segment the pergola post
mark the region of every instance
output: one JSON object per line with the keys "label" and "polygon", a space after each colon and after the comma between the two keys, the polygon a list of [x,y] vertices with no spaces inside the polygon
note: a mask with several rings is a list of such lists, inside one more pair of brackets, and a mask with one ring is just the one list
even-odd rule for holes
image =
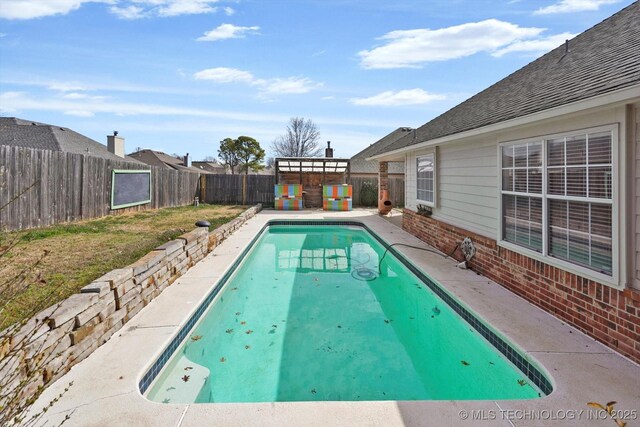
{"label": "pergola post", "polygon": [[379,164],[378,180],[379,196],[379,200],[382,200],[383,191],[388,190],[388,161],[380,161]]}

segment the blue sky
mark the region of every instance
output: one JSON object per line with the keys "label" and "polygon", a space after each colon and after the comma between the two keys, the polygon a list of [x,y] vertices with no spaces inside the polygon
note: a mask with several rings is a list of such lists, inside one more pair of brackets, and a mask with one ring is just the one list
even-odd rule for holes
{"label": "blue sky", "polygon": [[331,140],[337,157],[349,157],[400,126],[417,127],[628,5],[632,0],[409,0],[387,1],[345,0],[97,0],[0,0],[0,114],[69,127],[106,145],[106,135],[117,129],[126,140],[127,153],[139,147],[181,154],[189,152],[194,160],[216,155],[220,139],[245,135],[255,137],[271,156],[269,144],[283,132],[290,117],[299,116],[312,119],[320,129],[322,141]]}

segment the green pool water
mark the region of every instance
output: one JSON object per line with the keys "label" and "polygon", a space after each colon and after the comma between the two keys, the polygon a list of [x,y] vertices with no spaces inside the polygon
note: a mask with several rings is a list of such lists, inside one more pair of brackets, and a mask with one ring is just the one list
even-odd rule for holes
{"label": "green pool water", "polygon": [[385,250],[366,230],[356,227],[334,226],[271,226],[265,230],[203,317],[176,352],[147,392],[149,400],[166,403],[308,401],[522,399],[539,397],[539,391],[528,379],[391,254],[385,255],[379,275],[378,264]]}

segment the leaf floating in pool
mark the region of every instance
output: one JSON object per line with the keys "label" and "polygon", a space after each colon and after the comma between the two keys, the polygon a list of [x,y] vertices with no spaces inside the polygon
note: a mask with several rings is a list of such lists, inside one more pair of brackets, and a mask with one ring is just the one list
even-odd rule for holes
{"label": "leaf floating in pool", "polygon": [[274,329],[272,329],[267,333],[271,334],[275,334],[276,330]]}
{"label": "leaf floating in pool", "polygon": [[384,319],[384,322],[387,324],[391,323],[390,322],[390,320],[386,319]]}
{"label": "leaf floating in pool", "polygon": [[492,362],[489,362],[489,364],[494,365],[496,365]]}
{"label": "leaf floating in pool", "polygon": [[233,329],[231,328],[229,330],[228,328],[225,332],[228,334],[231,334],[233,331]]}
{"label": "leaf floating in pool", "polygon": [[248,330],[244,333],[249,334],[253,333],[253,331],[249,329],[250,330]]}
{"label": "leaf floating in pool", "polygon": [[414,320],[416,318],[414,316],[410,316],[409,318],[410,320]]}
{"label": "leaf floating in pool", "polygon": [[170,403],[170,399],[168,398],[166,398],[162,400],[162,403]]}
{"label": "leaf floating in pool", "polygon": [[194,368],[190,366],[188,366],[183,369],[186,371],[191,370]]}
{"label": "leaf floating in pool", "polygon": [[312,279],[317,282],[318,281],[320,280],[317,278]]}
{"label": "leaf floating in pool", "polygon": [[341,325],[337,325],[337,328],[342,328],[342,326]]}
{"label": "leaf floating in pool", "polygon": [[190,376],[189,375],[185,375],[181,378],[184,382],[188,382],[190,378]]}
{"label": "leaf floating in pool", "polygon": [[244,349],[245,347],[245,349],[249,349],[252,347],[249,345],[245,345]]}
{"label": "leaf floating in pool", "polygon": [[175,390],[175,387],[170,387],[166,389],[166,391],[170,391]]}
{"label": "leaf floating in pool", "polygon": [[239,290],[237,289],[239,288],[235,287],[230,290],[234,291]]}
{"label": "leaf floating in pool", "polygon": [[439,315],[440,313],[440,309],[438,307],[434,307],[432,310],[435,315]]}
{"label": "leaf floating in pool", "polygon": [[311,393],[315,395],[317,392],[315,388],[311,390]]}
{"label": "leaf floating in pool", "polygon": [[227,360],[226,359],[225,357],[221,357],[220,360],[221,363],[223,363]]}
{"label": "leaf floating in pool", "polygon": [[470,364],[470,363],[464,360],[461,360],[461,363],[465,366],[469,366]]}
{"label": "leaf floating in pool", "polygon": [[524,386],[528,383],[525,380],[521,379],[520,379],[517,381],[520,386]]}
{"label": "leaf floating in pool", "polygon": [[240,312],[236,312],[235,315],[238,316],[242,313]]}
{"label": "leaf floating in pool", "polygon": [[241,325],[245,325],[246,323],[246,321],[241,321],[240,323]]}
{"label": "leaf floating in pool", "polygon": [[192,342],[193,341],[197,341],[201,339],[203,337],[200,335],[195,335],[191,337]]}
{"label": "leaf floating in pool", "polygon": [[277,328],[277,325],[275,324],[272,325],[273,328]]}

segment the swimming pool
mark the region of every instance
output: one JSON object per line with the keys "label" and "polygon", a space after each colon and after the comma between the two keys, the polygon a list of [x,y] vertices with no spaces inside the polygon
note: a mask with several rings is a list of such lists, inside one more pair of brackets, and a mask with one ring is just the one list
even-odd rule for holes
{"label": "swimming pool", "polygon": [[541,370],[437,284],[358,222],[272,221],[254,240],[236,265],[216,286],[140,381],[140,389],[152,401],[168,403],[308,401],[522,399],[536,398],[551,393],[552,386]]}

